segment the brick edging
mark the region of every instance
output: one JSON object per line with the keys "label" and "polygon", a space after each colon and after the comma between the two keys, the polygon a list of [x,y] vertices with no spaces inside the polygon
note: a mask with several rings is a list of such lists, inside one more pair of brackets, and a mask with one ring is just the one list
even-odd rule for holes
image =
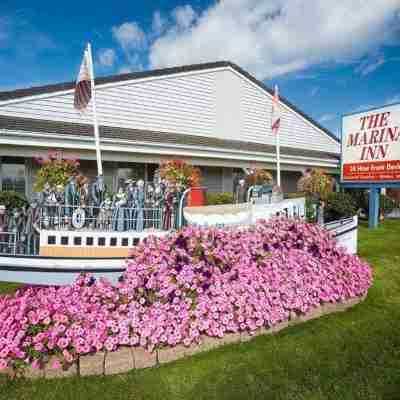
{"label": "brick edging", "polygon": [[[51,361],[42,369],[39,370],[29,367],[24,370],[24,377],[32,379],[39,378],[48,378],[46,379],[75,376],[109,375],[127,372],[133,369],[139,369],[152,367],[173,361],[228,344],[248,341],[257,336],[267,334],[275,334],[289,326],[295,325],[333,313],[345,311],[363,301],[367,297],[365,296],[352,298],[342,303],[326,303],[309,311],[307,314],[301,315],[291,314],[289,320],[283,321],[268,329],[264,328],[260,328],[251,334],[247,332],[233,333],[226,334],[221,338],[216,338],[202,335],[200,344],[189,347],[179,345],[155,350],[151,353],[142,348],[130,347],[122,347],[114,352],[98,352],[91,355],[80,356],[77,362],[72,364],[67,370],[57,369],[51,369]],[[7,370],[2,372],[4,372],[11,376],[13,371]]]}

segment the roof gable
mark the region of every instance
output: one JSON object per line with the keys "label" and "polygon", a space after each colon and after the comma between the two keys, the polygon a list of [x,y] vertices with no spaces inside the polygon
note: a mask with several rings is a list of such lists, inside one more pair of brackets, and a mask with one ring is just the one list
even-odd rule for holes
{"label": "roof gable", "polygon": [[[273,96],[272,89],[232,62],[220,61],[221,62],[206,63],[166,68],[148,71],[144,71],[96,78],[95,82],[98,86],[103,87],[110,84],[127,83],[131,81],[137,81],[149,78],[166,77],[173,75],[177,75],[194,72],[198,72],[223,68],[230,68],[263,90],[271,96]],[[0,92],[0,106],[6,102],[10,101],[38,96],[55,94],[70,91],[74,88],[75,82],[67,82],[62,83],[3,92]],[[331,132],[299,109],[282,96],[280,99],[282,103],[313,125],[322,132],[338,143],[341,141]]]}

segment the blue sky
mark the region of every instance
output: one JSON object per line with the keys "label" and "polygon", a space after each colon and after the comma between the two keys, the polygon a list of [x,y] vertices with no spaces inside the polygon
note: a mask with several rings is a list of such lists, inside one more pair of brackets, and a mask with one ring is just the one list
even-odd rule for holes
{"label": "blue sky", "polygon": [[341,114],[347,113],[387,103],[400,102],[399,70],[400,66],[400,0],[242,0],[228,1],[192,0],[92,1],[70,1],[57,4],[48,0],[34,1],[2,0],[0,7],[0,90],[7,90],[75,79],[85,43],[91,41],[94,51],[96,76],[208,61],[232,60],[269,85],[279,84],[281,93],[298,107],[335,133],[339,132]]}

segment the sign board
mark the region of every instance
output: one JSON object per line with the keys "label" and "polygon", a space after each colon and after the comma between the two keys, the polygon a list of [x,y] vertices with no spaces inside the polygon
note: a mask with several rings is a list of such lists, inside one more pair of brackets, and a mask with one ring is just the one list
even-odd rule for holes
{"label": "sign board", "polygon": [[342,123],[342,151],[341,164],[342,182],[370,182],[379,183],[400,181],[400,104],[395,104],[359,113],[343,116]]}

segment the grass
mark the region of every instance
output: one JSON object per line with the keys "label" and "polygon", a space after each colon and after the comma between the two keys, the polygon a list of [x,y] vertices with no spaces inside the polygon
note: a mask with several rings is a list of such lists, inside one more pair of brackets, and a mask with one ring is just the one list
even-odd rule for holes
{"label": "grass", "polygon": [[[298,326],[288,328],[276,336],[258,337],[247,343],[227,346],[210,352],[201,354],[160,367],[109,377],[71,378],[47,381],[9,380],[0,376],[0,399],[97,399],[136,399],[269,399],[305,399],[309,400],[324,399],[400,399],[400,221],[387,221],[375,231],[360,228],[359,254],[373,266],[375,280],[366,301],[345,313],[327,316]],[[13,288],[8,286],[0,287],[0,291],[9,291]]]}

